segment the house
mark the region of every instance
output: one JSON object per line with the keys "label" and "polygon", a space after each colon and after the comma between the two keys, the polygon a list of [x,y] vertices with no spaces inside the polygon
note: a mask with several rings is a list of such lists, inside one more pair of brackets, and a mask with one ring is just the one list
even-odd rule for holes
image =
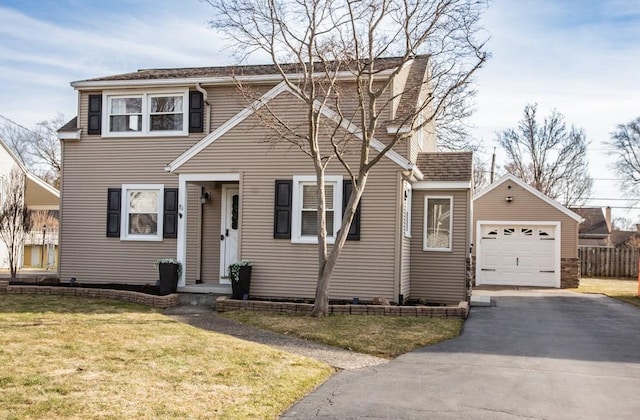
{"label": "house", "polygon": [[612,246],[611,235],[613,231],[610,206],[606,208],[606,213],[604,213],[601,207],[574,207],[570,209],[584,219],[579,228],[579,247],[608,247]]}
{"label": "house", "polygon": [[[60,194],[56,189],[38,177],[29,172],[22,162],[1,138],[0,140],[0,204],[4,202],[4,194],[6,194],[7,181],[12,168],[17,167],[25,176],[25,204],[30,214],[32,222],[32,228],[28,233],[19,260],[18,268],[29,267],[45,268],[49,269],[56,266],[58,257],[58,215]],[[8,253],[6,244],[0,240],[0,268],[9,268]],[[33,223],[37,221],[44,221],[49,222],[49,226]]]}
{"label": "house", "polygon": [[584,221],[581,223],[579,233],[579,247],[584,248],[602,247],[611,248],[630,247],[637,248],[640,244],[640,225],[636,225],[636,230],[629,231],[616,229],[613,225],[611,215],[611,207],[606,207],[603,213],[602,207],[577,207],[570,209],[584,218]]}
{"label": "house", "polygon": [[507,174],[477,193],[473,199],[474,210],[473,215],[474,234],[472,255],[475,259],[475,285],[539,286],[544,287],[576,287],[579,282],[580,272],[578,254],[578,228],[582,217],[556,202],[513,175]]}
{"label": "house", "polygon": [[[294,125],[306,125],[305,108],[282,81],[273,65],[141,70],[136,72],[73,82],[78,98],[78,116],[58,132],[63,144],[60,277],[63,282],[151,284],[159,277],[153,263],[158,258],[175,257],[184,265],[178,291],[230,293],[228,266],[240,258],[253,261],[251,292],[252,297],[313,299],[317,275],[317,242],[315,220],[315,172],[309,157],[288,143],[273,140],[277,133],[262,123],[256,110],[268,103],[269,109]],[[432,127],[417,131],[408,142],[397,145],[373,168],[347,241],[335,269],[330,289],[330,299],[366,301],[381,297],[395,303],[419,298],[431,302],[457,302],[467,298],[466,262],[468,257],[471,198],[471,153],[438,154]],[[371,144],[375,152],[384,149],[388,129],[396,129],[403,112],[416,109],[427,70],[427,57],[416,57],[402,68],[385,94],[399,97],[388,110],[388,125]],[[335,158],[326,169],[329,243],[341,226],[343,207],[351,191],[351,179]],[[262,93],[261,101],[250,104],[237,88],[238,80]],[[387,75],[400,65],[396,58],[376,60],[376,75]],[[358,137],[357,125],[342,121],[339,128],[345,135]],[[324,107],[321,118],[336,121],[335,111]],[[340,83],[353,83],[353,75],[344,72]]]}

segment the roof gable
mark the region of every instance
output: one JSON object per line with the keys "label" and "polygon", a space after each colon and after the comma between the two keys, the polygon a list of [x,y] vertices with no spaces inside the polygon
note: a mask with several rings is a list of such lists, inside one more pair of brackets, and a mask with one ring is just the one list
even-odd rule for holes
{"label": "roof gable", "polygon": [[591,207],[585,208],[571,208],[570,210],[584,218],[584,222],[580,225],[579,232],[582,235],[600,235],[604,237],[610,234],[611,232],[601,207]]}
{"label": "roof gable", "polygon": [[[168,165],[165,170],[172,172],[176,170],[229,131],[260,109],[262,107],[282,93],[287,92],[299,99],[284,82],[280,82],[279,84],[267,92],[260,98],[228,120],[219,127],[183,153]],[[326,107],[322,107],[318,101],[313,105],[320,110],[322,115],[337,123],[344,129],[362,141],[362,134],[360,129],[352,123],[340,118],[338,114]],[[405,170],[411,170],[415,167],[411,162],[401,155],[393,150],[389,150],[384,155]],[[380,152],[385,149],[385,145],[374,137],[371,142],[371,147]]]}
{"label": "roof gable", "polygon": [[486,187],[474,195],[473,200],[478,200],[501,185],[508,181],[516,184],[528,192],[579,223],[584,219],[580,216],[534,188],[520,179],[511,174],[506,174],[492,184]]}

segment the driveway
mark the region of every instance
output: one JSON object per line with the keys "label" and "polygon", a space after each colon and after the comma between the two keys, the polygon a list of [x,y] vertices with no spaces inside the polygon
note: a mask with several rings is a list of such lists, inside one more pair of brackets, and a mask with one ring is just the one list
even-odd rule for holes
{"label": "driveway", "polygon": [[451,419],[638,419],[640,414],[640,309],[601,295],[586,295],[565,291],[529,291],[491,292],[496,306],[473,308],[462,335],[455,339],[406,354],[387,364],[339,373],[291,408],[283,417],[305,419]]}

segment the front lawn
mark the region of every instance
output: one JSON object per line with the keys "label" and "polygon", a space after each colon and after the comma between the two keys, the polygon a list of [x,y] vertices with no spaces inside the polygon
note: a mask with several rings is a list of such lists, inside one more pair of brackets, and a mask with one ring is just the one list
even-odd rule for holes
{"label": "front lawn", "polygon": [[332,368],[323,363],[224,335],[199,329],[170,319],[154,309],[122,302],[61,296],[27,295],[0,295],[0,419],[41,418],[100,418],[113,419],[202,418],[274,418],[332,374]]}
{"label": "front lawn", "polygon": [[393,358],[414,349],[450,339],[459,335],[463,321],[458,318],[401,317],[385,316],[333,315],[327,317],[317,318],[306,316],[253,311],[230,311],[221,313],[220,316],[283,334],[291,334],[298,337],[384,358]]}
{"label": "front lawn", "polygon": [[586,278],[581,278],[580,281],[579,292],[588,293],[599,293],[604,294],[610,297],[618,299],[640,307],[640,298],[637,296],[638,292],[638,280],[632,279],[608,279]]}

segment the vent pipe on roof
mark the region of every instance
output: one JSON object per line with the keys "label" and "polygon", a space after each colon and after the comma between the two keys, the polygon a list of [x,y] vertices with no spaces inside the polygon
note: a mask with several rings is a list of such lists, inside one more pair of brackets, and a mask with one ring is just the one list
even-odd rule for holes
{"label": "vent pipe on roof", "polygon": [[610,206],[607,206],[605,210],[605,218],[608,230],[609,230],[610,233],[612,231],[612,227],[611,208]]}

